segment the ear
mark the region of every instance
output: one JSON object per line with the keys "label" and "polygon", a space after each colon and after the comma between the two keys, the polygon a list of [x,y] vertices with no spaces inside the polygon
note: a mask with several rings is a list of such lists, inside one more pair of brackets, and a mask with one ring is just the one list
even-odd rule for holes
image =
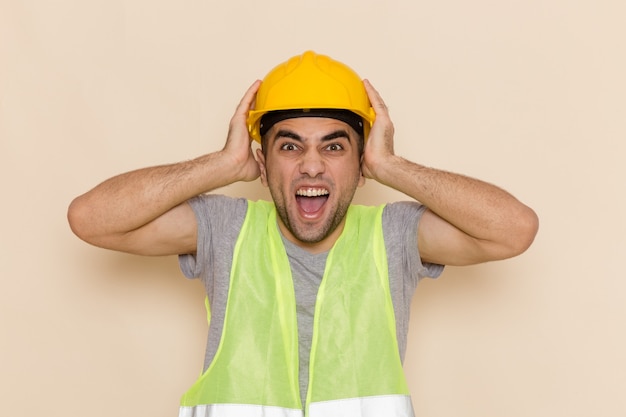
{"label": "ear", "polygon": [[359,178],[357,186],[359,187],[359,188],[364,186],[366,181],[366,179],[361,170],[359,170]]}
{"label": "ear", "polygon": [[363,156],[360,157],[359,166],[359,178],[357,186],[359,188],[364,186],[366,181],[366,177],[363,175],[362,166],[363,160]]}
{"label": "ear", "polygon": [[262,150],[262,149],[257,148],[256,150],[257,156],[257,162],[259,166],[260,174],[260,178],[262,185],[266,186],[267,187],[268,186],[266,169],[266,165],[265,156]]}

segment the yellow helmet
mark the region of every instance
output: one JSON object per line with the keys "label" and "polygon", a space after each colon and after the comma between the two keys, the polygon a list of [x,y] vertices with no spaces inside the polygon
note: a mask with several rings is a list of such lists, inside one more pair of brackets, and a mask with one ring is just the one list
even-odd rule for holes
{"label": "yellow helmet", "polygon": [[361,79],[353,70],[344,64],[326,56],[308,51],[301,55],[293,57],[271,70],[263,80],[256,97],[255,108],[249,112],[247,123],[250,135],[255,141],[261,142],[260,123],[262,116],[269,112],[284,110],[301,110],[308,112],[313,109],[327,109],[348,110],[363,118],[363,131],[365,139],[376,117]]}

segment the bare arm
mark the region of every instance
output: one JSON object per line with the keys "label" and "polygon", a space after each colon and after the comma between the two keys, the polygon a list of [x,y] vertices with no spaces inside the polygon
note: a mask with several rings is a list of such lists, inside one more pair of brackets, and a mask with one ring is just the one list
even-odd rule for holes
{"label": "bare arm", "polygon": [[369,82],[364,82],[377,116],[366,145],[362,164],[363,174],[410,196],[428,207],[420,222],[418,233],[418,245],[423,261],[449,265],[466,265],[512,257],[524,252],[531,244],[537,232],[538,220],[534,211],[500,188],[484,182],[461,175],[426,167],[396,156],[393,150],[393,126],[386,107],[378,93]]}
{"label": "bare arm", "polygon": [[73,200],[68,210],[68,220],[74,233],[87,242],[100,247],[132,253],[148,255],[163,255],[195,252],[197,231],[194,213],[185,202],[195,196],[238,181],[252,181],[260,175],[258,165],[253,156],[246,124],[246,117],[260,83],[256,81],[248,90],[240,102],[232,119],[226,144],[222,150],[192,160],[174,164],[140,169],[113,177]]}

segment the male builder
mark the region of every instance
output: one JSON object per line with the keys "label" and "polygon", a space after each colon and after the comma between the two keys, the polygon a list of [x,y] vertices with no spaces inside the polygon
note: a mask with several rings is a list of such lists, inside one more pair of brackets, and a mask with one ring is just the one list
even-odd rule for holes
{"label": "male builder", "polygon": [[[525,251],[534,239],[538,225],[535,213],[508,193],[482,181],[416,164],[394,155],[394,129],[385,104],[372,85],[342,63],[309,51],[280,65],[248,89],[234,113],[224,149],[184,162],[142,169],[111,178],[73,201],[67,214],[73,231],[86,242],[106,248],[143,255],[179,255],[184,275],[203,280],[211,315],[204,373],[181,400],[180,417],[413,416],[412,406],[402,367],[405,348],[410,299],[420,277],[440,275],[443,265],[466,265],[512,257]],[[353,195],[368,177],[402,192],[416,200],[373,207],[351,205]],[[240,200],[208,192],[238,181],[259,179],[271,192],[273,202]],[[251,138],[262,144],[254,157]]]}

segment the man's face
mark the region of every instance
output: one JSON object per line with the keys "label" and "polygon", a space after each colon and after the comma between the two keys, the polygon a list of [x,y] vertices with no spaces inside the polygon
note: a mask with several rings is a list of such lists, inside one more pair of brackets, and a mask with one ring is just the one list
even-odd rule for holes
{"label": "man's face", "polygon": [[261,169],[261,180],[264,185],[268,186],[279,215],[279,226],[283,234],[291,241],[310,250],[322,252],[331,248],[343,229],[345,215],[357,188],[365,182],[360,171],[360,155],[358,149],[359,138],[356,132],[344,122],[328,118],[303,117],[284,120],[277,123],[268,131],[265,151],[258,150],[257,154]]}

